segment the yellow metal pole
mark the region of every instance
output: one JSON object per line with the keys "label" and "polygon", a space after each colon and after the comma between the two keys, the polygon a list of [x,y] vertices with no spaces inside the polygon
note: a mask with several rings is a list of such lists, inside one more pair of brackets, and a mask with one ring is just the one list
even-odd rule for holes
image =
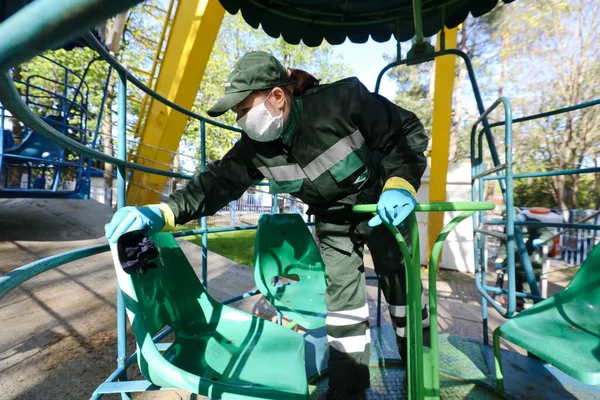
{"label": "yellow metal pole", "polygon": [[[225,11],[218,0],[180,0],[177,8],[163,60],[156,83],[155,91],[172,101],[186,108],[191,108],[196,96]],[[167,170],[172,161],[172,152],[177,150],[184,129],[187,123],[188,117],[171,109],[157,101],[151,100],[147,120],[143,127],[137,152],[136,162]],[[126,201],[127,205],[139,205],[159,203],[167,178],[135,172],[131,176],[131,183],[128,187]]]}
{"label": "yellow metal pole", "polygon": [[[447,55],[436,59],[435,66],[434,105],[432,131],[431,169],[430,176],[429,202],[446,201],[446,191],[448,163],[452,108],[452,100],[455,66],[455,55]],[[443,228],[443,221],[444,213],[428,213],[428,236],[427,259],[429,259],[436,239]],[[458,28],[450,29],[445,29],[445,48],[456,48]],[[438,35],[436,49],[440,49],[440,40]]]}
{"label": "yellow metal pole", "polygon": [[[164,24],[161,31],[159,42],[159,44],[155,51],[152,68],[149,72],[138,70],[140,69],[133,68],[134,71],[148,76],[148,87],[153,89],[155,73],[158,67],[163,45],[166,38],[166,33],[171,21],[171,15],[175,0],[170,0],[168,8],[164,13]],[[145,118],[149,98],[148,94],[144,94],[143,100],[140,109],[140,114],[138,117],[134,131],[134,136],[138,137],[141,131],[141,127]],[[152,8],[156,8],[156,6],[149,4],[146,5]]]}

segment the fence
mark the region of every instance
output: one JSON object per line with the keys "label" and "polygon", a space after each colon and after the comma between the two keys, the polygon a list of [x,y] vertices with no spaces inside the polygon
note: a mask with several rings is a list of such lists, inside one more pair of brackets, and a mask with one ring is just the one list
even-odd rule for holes
{"label": "fence", "polygon": [[[555,257],[570,265],[581,265],[585,260],[596,244],[600,243],[600,235],[597,229],[575,229],[553,228],[547,228],[556,235],[562,232],[566,232],[558,236],[558,247],[559,255]],[[582,224],[593,225],[600,225],[600,213],[596,210],[584,210],[576,209],[572,210],[552,209],[550,210],[559,215],[568,215],[568,221],[572,223],[578,223],[583,220]],[[487,241],[490,259],[495,259],[500,242],[500,239],[493,237],[489,237]],[[490,228],[498,232],[503,232],[504,226],[500,225],[496,225]],[[529,208],[520,207],[523,212]],[[522,227],[523,231],[526,228]]]}

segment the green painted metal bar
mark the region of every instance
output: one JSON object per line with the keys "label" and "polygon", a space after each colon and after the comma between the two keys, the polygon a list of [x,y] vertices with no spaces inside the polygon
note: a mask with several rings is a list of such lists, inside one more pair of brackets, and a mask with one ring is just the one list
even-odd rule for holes
{"label": "green painted metal bar", "polygon": [[0,71],[4,72],[10,68],[18,65],[49,49],[58,47],[95,26],[106,21],[110,17],[128,9],[142,0],[37,0],[23,8],[6,20],[0,26]]}
{"label": "green painted metal bar", "polygon": [[33,278],[38,275],[61,265],[87,257],[105,252],[109,250],[108,244],[103,244],[75,250],[52,256],[39,260],[15,269],[1,276],[0,277],[0,299],[12,290],[28,280]]}
{"label": "green painted metal bar", "polygon": [[[397,228],[389,224],[385,224],[394,236],[398,243],[403,256],[406,274],[406,293],[407,321],[406,332],[408,348],[407,372],[408,376],[408,400],[423,399],[424,395],[423,374],[424,370],[423,365],[423,341],[421,311],[422,310],[421,297],[420,264],[417,263],[417,270],[415,266],[414,260],[420,260],[419,251],[418,227],[414,211],[407,218],[410,229],[413,248],[413,255],[411,256],[406,243],[402,235]],[[418,295],[414,294],[418,287]]]}
{"label": "green painted metal bar", "polygon": [[[126,120],[127,114],[127,79],[125,73],[119,72],[118,87],[118,120],[117,131],[118,129],[117,143],[118,157],[123,163],[117,167],[117,210],[126,206],[126,181],[127,177],[126,160],[127,153],[126,144],[126,132],[127,124]],[[117,368],[125,368],[125,364],[127,356],[127,343],[126,314],[124,302],[121,290],[117,286]],[[125,400],[131,399],[131,395],[127,392],[123,392],[120,397]],[[122,380],[127,381],[126,370],[121,375]]]}
{"label": "green painted metal bar", "polygon": [[433,394],[439,398],[439,357],[438,336],[437,287],[437,270],[443,245],[448,235],[460,222],[474,214],[475,211],[464,211],[458,216],[452,219],[443,229],[437,237],[431,252],[429,264],[429,293],[430,331],[432,366],[433,370],[432,374],[433,378],[432,389],[437,391]]}
{"label": "green painted metal bar", "polygon": [[[398,243],[406,266],[407,294],[407,339],[409,352],[407,365],[408,381],[408,399],[434,399],[439,398],[439,355],[437,331],[437,302],[436,279],[437,266],[443,243],[449,233],[462,221],[476,212],[483,210],[491,210],[495,208],[494,203],[454,202],[435,202],[433,203],[419,203],[414,212],[410,214],[407,221],[411,230],[412,247],[413,255],[409,253],[405,240],[396,227],[386,224],[387,228],[391,231]],[[454,218],[442,231],[438,237],[432,251],[429,270],[429,294],[431,347],[429,351],[425,350],[423,346],[423,341],[421,311],[421,290],[419,240],[418,225],[416,219],[416,212],[444,212],[447,211],[463,211],[460,215]],[[360,213],[377,213],[377,204],[355,205],[352,211]]]}
{"label": "green painted metal bar", "polygon": [[421,0],[413,0],[413,20],[415,31],[415,37],[417,46],[423,44],[423,32],[422,11]]}
{"label": "green painted metal bar", "polygon": [[503,376],[501,359],[500,338],[500,329],[496,328],[493,333],[494,362],[495,371],[496,379],[496,385],[495,392],[503,398],[507,397],[504,390],[504,381]]}
{"label": "green painted metal bar", "polygon": [[[109,156],[96,150],[94,150],[62,134],[50,126],[34,113],[29,108],[24,102],[15,87],[11,77],[7,72],[0,72],[0,102],[11,114],[33,130],[46,138],[63,147],[101,161],[107,162],[117,166],[125,166],[125,162],[116,157]],[[182,174],[153,168],[137,164],[128,164],[129,168],[135,170],[163,176],[185,179],[192,179],[194,175],[186,174]]]}
{"label": "green painted metal bar", "polygon": [[[595,167],[591,168],[575,169],[541,172],[537,172],[517,174],[513,174],[513,179],[533,178],[548,177],[552,176],[569,175],[576,175],[590,173],[596,173],[600,172],[600,167]],[[501,176],[486,176],[483,180],[491,180],[504,179],[504,176],[500,175]]]}
{"label": "green painted metal bar", "polygon": [[[439,212],[462,211],[469,211],[492,210],[495,208],[495,204],[488,202],[482,202],[478,203],[470,202],[432,202],[428,203],[418,203],[415,209],[416,212]],[[353,207],[353,212],[364,213],[377,213],[377,204],[366,204],[364,205],[357,205]]]}
{"label": "green painted metal bar", "polygon": [[[202,233],[202,283],[205,288],[208,288],[207,266],[208,260],[208,233]],[[201,121],[200,124],[201,150],[201,172],[206,172],[206,146],[205,142],[206,138],[206,126],[205,121]],[[201,228],[206,230],[207,226],[207,219],[205,215],[201,219]]]}

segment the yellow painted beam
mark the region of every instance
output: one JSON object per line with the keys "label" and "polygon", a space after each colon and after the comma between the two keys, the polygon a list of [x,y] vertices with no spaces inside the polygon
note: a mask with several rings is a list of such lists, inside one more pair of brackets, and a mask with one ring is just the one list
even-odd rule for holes
{"label": "yellow painted beam", "polygon": [[[218,0],[179,0],[171,31],[155,87],[156,92],[185,108],[191,109],[195,99],[225,11]],[[177,150],[184,129],[189,118],[155,100],[151,100],[147,120],[143,127],[136,156],[136,162],[166,170],[172,161],[173,152]],[[127,205],[139,205],[159,203],[167,178],[133,171],[128,189],[126,201]]]}
{"label": "yellow painted beam", "polygon": [[[432,142],[429,198],[429,202],[446,201],[446,191],[448,164],[450,135],[452,111],[452,98],[454,82],[455,60],[455,55],[448,55],[436,58],[435,65],[434,105],[432,129]],[[443,228],[444,213],[428,213],[428,236],[427,259],[430,257],[432,248],[437,237]],[[457,28],[447,30],[444,26],[445,34],[445,48],[456,48]],[[439,34],[436,47],[438,51],[440,44]]]}

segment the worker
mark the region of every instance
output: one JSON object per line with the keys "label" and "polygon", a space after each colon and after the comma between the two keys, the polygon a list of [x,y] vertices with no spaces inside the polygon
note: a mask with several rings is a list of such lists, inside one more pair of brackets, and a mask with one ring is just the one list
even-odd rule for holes
{"label": "worker", "polygon": [[[236,114],[238,124],[243,130],[241,137],[221,160],[208,165],[206,171],[196,176],[183,188],[172,193],[164,204],[141,207],[123,207],[106,227],[106,237],[112,242],[127,231],[143,229],[150,235],[162,229],[215,213],[230,202],[238,198],[250,187],[267,178],[273,193],[289,193],[309,205],[309,213],[315,216],[316,230],[327,275],[327,309],[326,326],[330,351],[328,364],[329,388],[325,399],[364,400],[369,381],[369,342],[368,311],[363,260],[364,245],[369,246],[379,282],[388,304],[402,358],[406,360],[406,294],[404,265],[397,241],[382,222],[402,227],[401,232],[408,238],[408,226],[402,223],[417,205],[416,194],[427,163],[424,153],[429,142],[423,126],[415,114],[397,106],[381,96],[370,92],[357,78],[347,78],[334,83],[320,85],[318,80],[304,71],[286,68],[269,53],[249,52],[236,62],[225,83],[225,94],[207,113],[213,118],[231,110]],[[377,202],[377,216],[353,213],[352,205]],[[422,311],[425,341],[429,336],[429,317],[425,305]]]}
{"label": "worker", "polygon": [[[553,247],[558,244],[556,240],[552,240],[554,235],[551,229],[545,227],[535,226],[530,226],[520,227],[518,226],[514,229],[522,229],[523,239],[530,259],[534,274],[536,283],[540,281],[543,261],[542,246],[546,245],[549,249],[548,255],[554,253]],[[563,222],[562,218],[548,209],[541,207],[535,207],[518,213],[516,220],[522,222],[536,222],[559,223]],[[518,249],[515,242],[515,287],[517,292],[528,294],[532,294],[531,288],[526,276],[522,262],[518,253]],[[503,283],[503,277],[507,269],[507,262],[506,241],[501,241],[498,251],[497,259],[495,261],[495,267],[498,277],[496,285],[502,289]],[[516,297],[516,311],[521,311],[530,307],[534,304],[533,300],[529,298]]]}

